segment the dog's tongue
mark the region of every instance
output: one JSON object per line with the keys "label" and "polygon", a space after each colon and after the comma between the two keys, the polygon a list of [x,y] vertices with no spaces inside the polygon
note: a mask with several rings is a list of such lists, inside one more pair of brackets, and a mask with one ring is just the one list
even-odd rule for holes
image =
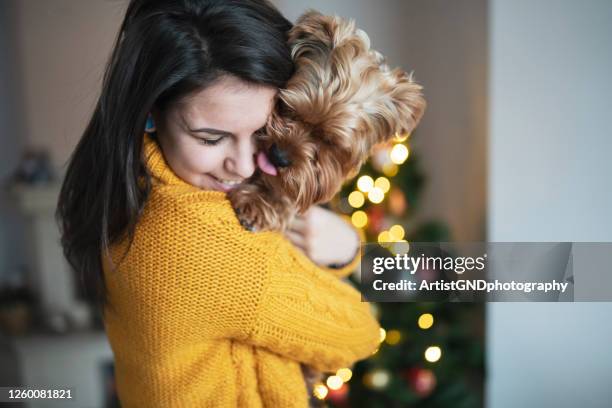
{"label": "dog's tongue", "polygon": [[275,166],[270,162],[268,158],[264,152],[259,152],[257,156],[257,163],[259,167],[264,173],[275,176],[277,175],[277,170]]}

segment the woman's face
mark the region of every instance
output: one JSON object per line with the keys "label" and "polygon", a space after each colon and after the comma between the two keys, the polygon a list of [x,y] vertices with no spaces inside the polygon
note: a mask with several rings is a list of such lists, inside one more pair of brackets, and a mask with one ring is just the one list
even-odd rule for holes
{"label": "woman's face", "polygon": [[153,113],[159,141],[164,158],[176,175],[188,183],[205,190],[228,191],[253,174],[256,166],[256,139],[258,132],[262,131],[272,110],[277,89],[273,87],[252,85],[232,76],[224,76],[206,88],[189,96],[171,107],[162,115],[157,112]]}

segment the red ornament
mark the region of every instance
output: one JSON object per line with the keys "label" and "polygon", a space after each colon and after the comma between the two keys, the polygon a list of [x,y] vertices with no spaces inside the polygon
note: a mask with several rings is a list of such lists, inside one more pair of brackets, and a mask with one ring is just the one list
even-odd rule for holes
{"label": "red ornament", "polygon": [[427,397],[434,389],[437,383],[435,375],[432,370],[416,367],[405,371],[402,375],[406,380],[411,389],[422,398]]}
{"label": "red ornament", "polygon": [[338,389],[336,390],[329,389],[328,396],[327,394],[326,400],[333,402],[337,406],[343,408],[345,407],[348,408],[348,401],[349,385],[345,383]]}
{"label": "red ornament", "polygon": [[388,204],[390,212],[396,217],[400,217],[404,216],[406,211],[407,205],[406,199],[404,193],[400,190],[396,188],[392,188],[389,194]]}
{"label": "red ornament", "polygon": [[368,219],[368,229],[369,233],[373,235],[377,235],[383,228],[384,217],[385,213],[383,209],[379,206],[373,206],[367,211]]}

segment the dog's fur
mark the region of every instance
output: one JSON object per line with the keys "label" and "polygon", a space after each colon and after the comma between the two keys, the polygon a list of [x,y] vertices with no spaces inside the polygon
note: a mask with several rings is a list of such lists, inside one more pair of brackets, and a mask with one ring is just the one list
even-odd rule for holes
{"label": "dog's fur", "polygon": [[383,55],[370,48],[370,42],[366,33],[356,28],[354,22],[310,11],[299,18],[288,36],[296,69],[286,88],[280,91],[277,105],[268,122],[261,144],[264,151],[279,153],[291,163],[283,167],[277,166],[278,176],[257,172],[251,182],[232,190],[230,199],[241,221],[252,230],[285,230],[295,214],[304,212],[314,204],[327,202],[339,191],[344,181],[357,173],[374,145],[391,140],[395,135],[411,132],[419,122],[426,105],[421,92],[422,87],[413,81],[412,76],[397,68],[392,70],[385,63]]}
{"label": "dog's fur", "polygon": [[[296,71],[285,89],[281,90],[276,108],[267,125],[261,148],[271,156],[280,155],[282,160],[277,160],[277,177],[258,171],[250,182],[233,190],[229,197],[243,225],[252,230],[286,230],[294,215],[305,211],[314,204],[329,201],[340,189],[344,181],[357,173],[374,145],[391,140],[395,135],[411,132],[418,124],[426,105],[421,92],[421,87],[413,81],[411,76],[399,69],[392,70],[385,64],[383,56],[370,48],[368,36],[356,27],[353,22],[311,11],[299,18],[289,36]],[[316,382],[321,380],[321,374],[306,366],[302,366],[306,386],[310,396]],[[310,406],[315,406],[316,399],[310,398]]]}

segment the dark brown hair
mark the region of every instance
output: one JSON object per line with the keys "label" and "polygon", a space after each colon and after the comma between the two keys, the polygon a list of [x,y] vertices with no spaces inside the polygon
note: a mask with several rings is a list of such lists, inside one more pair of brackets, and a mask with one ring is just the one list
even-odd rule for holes
{"label": "dark brown hair", "polygon": [[78,275],[87,295],[96,302],[102,312],[107,301],[107,290],[104,280],[100,254],[107,253],[110,245],[127,236],[132,241],[136,224],[150,190],[150,179],[140,159],[146,116],[154,107],[162,112],[169,106],[192,92],[205,88],[222,75],[230,74],[250,83],[282,87],[292,74],[293,66],[286,36],[292,24],[265,0],[131,0],[104,75],[102,91],[91,118],[69,161],[59,198],[56,216],[61,232],[61,241],[65,257]]}

